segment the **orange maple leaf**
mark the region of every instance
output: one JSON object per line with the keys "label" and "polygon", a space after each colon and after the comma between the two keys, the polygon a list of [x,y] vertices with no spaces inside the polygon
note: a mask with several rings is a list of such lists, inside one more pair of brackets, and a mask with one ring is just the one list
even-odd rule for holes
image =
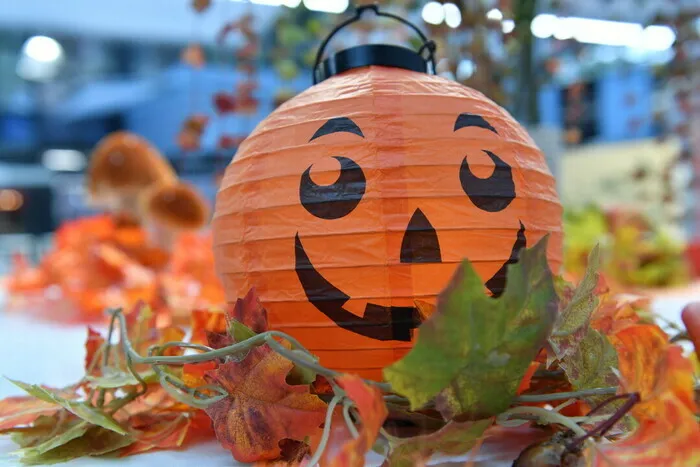
{"label": "orange maple leaf", "polygon": [[638,428],[629,436],[618,442],[598,445],[588,450],[586,454],[593,466],[598,467],[623,465],[646,466],[683,467],[700,464],[700,428],[695,418],[697,408],[694,399],[692,363],[682,355],[682,348],[668,343],[668,336],[656,325],[632,325],[611,336],[619,355],[619,367],[622,379],[621,386],[625,392],[638,392],[642,401],[632,409],[631,413],[639,423]]}
{"label": "orange maple leaf", "polygon": [[95,376],[101,374],[101,365],[99,360],[101,357],[101,349],[105,342],[105,340],[100,333],[96,331],[93,328],[89,327],[87,328],[88,336],[85,343],[86,354],[85,359],[85,367],[86,375]]}
{"label": "orange maple leaf", "polygon": [[0,433],[24,425],[29,425],[42,415],[52,415],[62,410],[61,406],[40,400],[31,396],[18,396],[14,397],[10,397],[0,400]]}
{"label": "orange maple leaf", "polygon": [[324,452],[321,465],[341,467],[361,467],[365,465],[366,453],[372,448],[382,426],[388,415],[388,411],[383,399],[383,395],[377,388],[369,386],[360,377],[353,375],[343,375],[337,379],[337,383],[345,390],[347,397],[354,402],[361,422],[358,438],[354,438],[341,417],[336,417],[337,421],[334,426],[331,436],[331,441]]}
{"label": "orange maple leaf", "polygon": [[155,449],[174,449],[182,446],[186,439],[192,423],[192,418],[186,414],[178,413],[148,414],[132,417],[130,424],[132,429],[130,433],[137,441],[124,449],[119,453],[123,457],[133,455]]}
{"label": "orange maple leaf", "polygon": [[205,409],[213,422],[215,432],[221,444],[232,452],[235,459],[241,462],[251,462],[277,459],[281,452],[278,442],[287,438],[301,441],[317,432],[325,417],[326,405],[319,397],[310,393],[309,386],[290,386],[285,379],[293,367],[293,363],[275,352],[266,345],[253,348],[242,362],[226,362],[206,376],[227,390],[230,396]]}
{"label": "orange maple leaf", "polygon": [[632,435],[618,442],[607,444],[599,444],[594,448],[590,448],[587,455],[593,467],[616,467],[621,465],[640,467],[648,466],[685,467],[700,465],[700,430],[693,414],[680,400],[671,393],[667,392],[655,400],[658,418],[646,418],[639,421],[639,426]]}
{"label": "orange maple leaf", "polygon": [[190,319],[190,324],[192,331],[191,343],[207,343],[207,333],[226,333],[228,329],[228,325],[226,316],[224,313],[210,310],[193,310]]}
{"label": "orange maple leaf", "polygon": [[519,395],[530,388],[531,382],[536,370],[541,366],[541,362],[536,361],[531,362],[522,379],[516,391],[516,395]]}

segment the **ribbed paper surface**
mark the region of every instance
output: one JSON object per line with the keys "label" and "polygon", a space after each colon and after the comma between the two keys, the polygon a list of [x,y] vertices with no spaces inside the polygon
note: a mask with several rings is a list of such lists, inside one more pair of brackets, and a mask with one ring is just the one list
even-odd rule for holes
{"label": "ribbed paper surface", "polygon": [[[443,78],[391,68],[369,67],[328,79],[287,102],[263,121],[243,144],[227,170],[218,195],[213,225],[217,266],[231,303],[255,286],[269,313],[271,327],[294,335],[329,367],[379,378],[381,369],[406,353],[412,341],[378,340],[339,326],[310,301],[295,268],[300,263],[296,237],[315,272],[348,298],[338,305],[361,321],[368,304],[410,308],[416,300],[434,301],[462,259],[470,258],[486,283],[510,257],[522,226],[528,247],[550,232],[549,259],[554,272],[561,264],[561,206],[544,157],[524,130],[507,112],[477,92]],[[479,206],[480,200],[487,203],[507,192],[508,181],[498,185],[494,161],[486,151],[496,155],[509,169],[515,196],[505,208],[491,212]],[[336,218],[320,218],[301,202],[312,199],[310,188],[340,201],[327,206],[331,211],[354,206],[347,215]],[[403,245],[429,250],[436,235],[441,263],[401,263]],[[403,241],[414,219],[427,220],[435,234]],[[311,188],[302,183],[303,173],[310,169]],[[459,115],[470,125],[455,130]],[[463,178],[465,157],[472,177]],[[492,129],[475,124],[480,116]],[[351,130],[349,120],[362,132]],[[310,293],[323,295],[322,287]],[[473,177],[495,181],[480,182]]]}

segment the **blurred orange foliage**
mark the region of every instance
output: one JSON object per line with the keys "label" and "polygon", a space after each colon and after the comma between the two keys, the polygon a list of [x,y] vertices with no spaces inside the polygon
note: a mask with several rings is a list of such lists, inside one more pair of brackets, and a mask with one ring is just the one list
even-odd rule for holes
{"label": "blurred orange foliage", "polygon": [[103,311],[110,307],[121,307],[128,311],[139,301],[143,301],[152,307],[165,323],[173,322],[188,323],[191,309],[223,308],[225,301],[223,289],[216,275],[210,235],[201,233],[183,233],[178,236],[172,251],[165,251],[149,244],[147,232],[140,227],[122,223],[107,215],[98,215],[65,223],[56,231],[54,248],[34,267],[24,256],[14,255],[13,270],[5,282],[9,297],[10,308],[39,314],[48,318],[63,321],[92,321],[105,319]]}

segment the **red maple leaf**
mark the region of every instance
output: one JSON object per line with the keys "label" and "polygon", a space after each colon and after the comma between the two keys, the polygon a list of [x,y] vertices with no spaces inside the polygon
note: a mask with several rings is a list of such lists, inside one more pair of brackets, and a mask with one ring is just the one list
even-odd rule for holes
{"label": "red maple leaf", "polygon": [[319,397],[310,393],[309,386],[291,386],[285,380],[294,364],[265,345],[252,349],[243,361],[225,363],[206,375],[208,379],[226,389],[230,396],[205,409],[213,422],[215,432],[221,444],[232,452],[235,459],[241,462],[252,462],[278,459],[281,453],[279,444],[284,438],[301,441],[317,432],[325,417],[326,405]]}

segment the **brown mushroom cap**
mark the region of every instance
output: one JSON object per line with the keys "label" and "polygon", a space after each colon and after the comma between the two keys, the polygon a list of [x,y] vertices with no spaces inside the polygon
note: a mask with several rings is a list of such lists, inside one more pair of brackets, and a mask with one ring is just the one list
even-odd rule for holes
{"label": "brown mushroom cap", "polygon": [[158,150],[142,137],[128,132],[121,131],[110,134],[100,141],[93,152],[87,172],[87,187],[92,200],[119,195],[130,195],[157,184],[167,184],[174,183],[177,179],[175,171]]}
{"label": "brown mushroom cap", "polygon": [[157,186],[145,193],[141,200],[141,212],[142,218],[149,222],[155,223],[164,228],[175,230],[194,230],[205,226],[209,220],[210,208],[204,197],[192,186],[182,181],[176,184]]}

